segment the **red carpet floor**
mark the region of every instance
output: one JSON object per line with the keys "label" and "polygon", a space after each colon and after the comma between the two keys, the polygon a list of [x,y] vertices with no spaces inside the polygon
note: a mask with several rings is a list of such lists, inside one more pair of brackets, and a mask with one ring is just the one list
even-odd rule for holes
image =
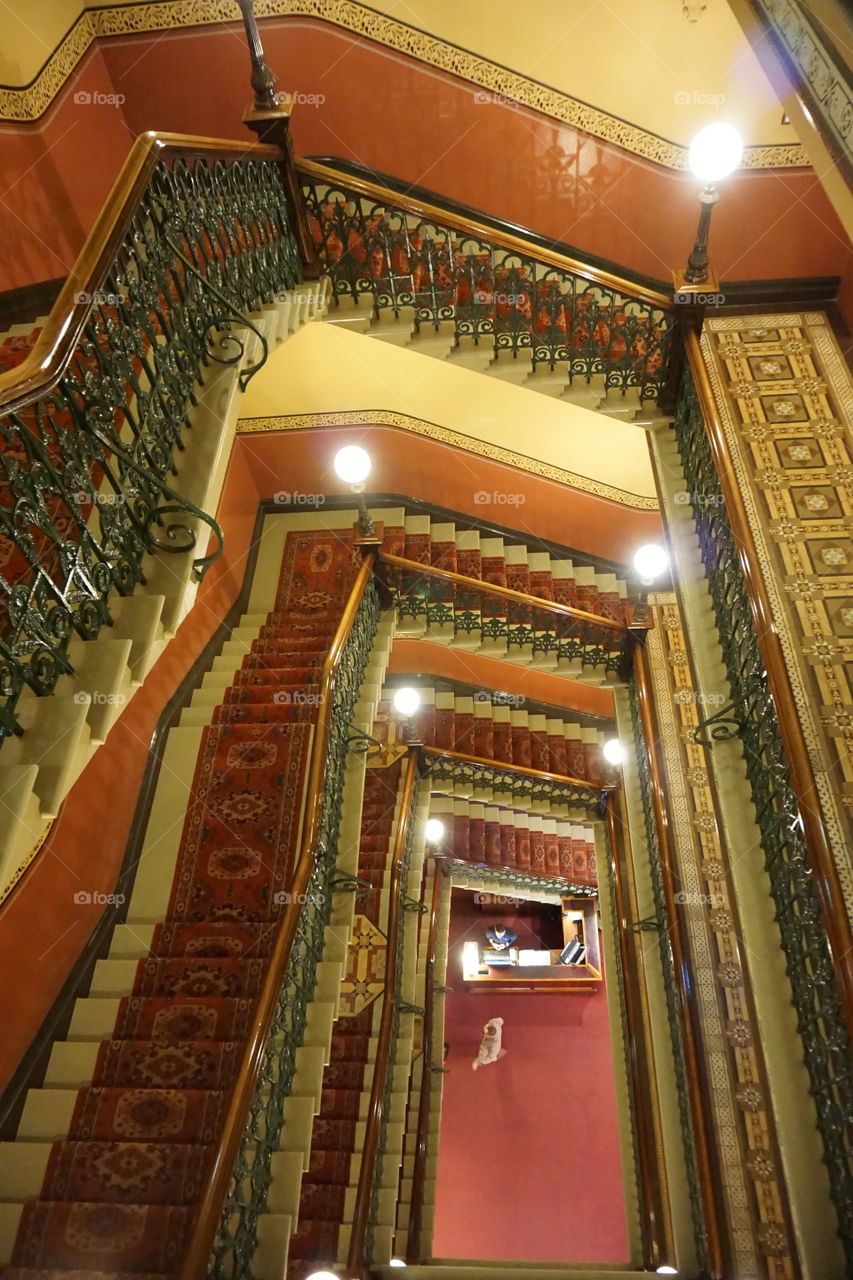
{"label": "red carpet floor", "polygon": [[[477,936],[492,920],[475,909],[472,895],[454,890],[448,984],[458,989],[447,996],[445,1037],[450,1046],[441,1120],[433,1256],[448,1258],[522,1259],[548,1261],[628,1262],[628,1250],[617,1129],[613,1071],[605,991],[589,995],[468,995],[460,990],[459,949],[463,938]],[[474,1072],[471,1068],[487,1018],[502,1016],[505,1059]],[[520,918],[513,923],[523,942],[531,920]]]}

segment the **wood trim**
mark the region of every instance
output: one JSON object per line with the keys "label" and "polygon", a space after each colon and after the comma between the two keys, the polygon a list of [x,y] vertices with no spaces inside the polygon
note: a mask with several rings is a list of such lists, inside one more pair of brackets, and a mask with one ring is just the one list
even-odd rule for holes
{"label": "wood trim", "polygon": [[568,255],[531,242],[516,235],[490,227],[468,216],[462,216],[408,194],[403,194],[361,177],[347,175],[344,184],[340,172],[326,165],[297,157],[296,170],[306,176],[334,187],[342,185],[373,200],[409,212],[457,231],[462,235],[478,237],[517,254],[534,258],[547,266],[570,272],[604,288],[614,290],[668,312],[675,310],[671,294],[664,294],[621,276]]}
{"label": "wood trim", "polygon": [[684,1052],[689,1102],[692,1117],[708,1255],[708,1280],[720,1280],[732,1274],[724,1207],[723,1179],[710,1107],[711,1093],[707,1076],[707,1060],[702,1051],[701,1023],[698,1009],[690,989],[695,968],[674,896],[677,871],[675,853],[670,835],[673,828],[664,781],[665,771],[657,728],[646,647],[637,644],[634,653],[634,675],[644,741],[642,745],[650,781],[653,812],[659,846],[668,938],[672,950]]}
{"label": "wood trim", "polygon": [[388,1074],[393,1068],[390,1060],[392,1049],[391,1043],[395,1006],[399,996],[396,977],[396,949],[399,932],[402,891],[402,866],[410,824],[413,820],[414,799],[420,766],[418,749],[410,749],[407,754],[407,762],[393,851],[389,893],[389,912],[387,929],[388,947],[386,963],[386,977],[375,1062],[360,1165],[347,1261],[347,1266],[351,1275],[367,1275],[368,1267],[364,1254],[375,1166],[379,1153],[380,1127],[383,1113],[385,1088]]}
{"label": "wood trim", "polygon": [[615,790],[615,784],[596,786],[585,780],[538,770],[501,761],[482,758],[453,750],[427,746],[423,746],[422,749],[426,756],[459,760],[473,764],[515,773],[525,777],[551,783],[582,788],[593,793],[597,796]]}
{"label": "wood trim", "polygon": [[[246,611],[261,541],[260,533],[267,513],[259,503],[248,552],[243,582],[235,600],[167,702],[154,729],[132,819],[125,852],[115,886],[116,896],[123,896],[123,902],[107,905],[0,1099],[0,1141],[14,1141],[29,1088],[41,1087],[54,1042],[64,1037],[70,1024],[76,1000],[88,993],[96,961],[107,957],[114,928],[125,921],[129,909],[149,815],[159,776],[168,733],[175,725],[225,641]],[[26,877],[22,878],[15,887],[16,892]]]}
{"label": "wood trim", "polygon": [[644,1267],[653,1271],[662,1265],[674,1265],[675,1260],[670,1205],[664,1191],[656,1138],[657,1097],[653,1086],[654,1076],[653,1051],[646,1035],[639,985],[643,978],[643,960],[637,953],[635,926],[629,893],[626,845],[630,839],[621,787],[608,796],[605,816],[609,841],[618,945],[623,981],[629,1086],[632,1094],[639,1176]]}
{"label": "wood trim", "polygon": [[625,625],[614,620],[519,592],[509,588],[499,587],[481,580],[468,578],[457,573],[397,556],[382,553],[380,563],[418,574],[422,577],[436,578],[453,586],[469,589],[473,586],[482,594],[505,600],[510,604],[524,605],[583,625],[595,625],[601,629],[614,633],[614,637],[627,637],[628,631]]}
{"label": "wood trim", "polygon": [[368,553],[363,560],[322,669],[320,685],[322,697],[310,755],[302,835],[293,880],[291,900],[284,908],[262,990],[256,1005],[246,1045],[229,1102],[226,1118],[201,1195],[190,1247],[179,1272],[180,1280],[201,1280],[206,1275],[213,1246],[262,1062],[263,1056],[290,957],[315,859],[315,849],[324,801],[323,787],[329,741],[334,683],[342,654],[375,565],[375,553]]}
{"label": "wood trim", "polygon": [[828,837],[802,727],[797,714],[791,679],[781,645],[742,495],[729,452],[723,425],[697,335],[690,333],[686,340],[686,351],[725,502],[727,516],[738,548],[740,565],[754,617],[757,640],[778,717],[781,737],[800,811],[809,861],[838,984],[849,1036],[853,1041],[853,936],[836,865]]}
{"label": "wood trim", "polygon": [[229,159],[235,161],[264,158],[282,163],[282,153],[278,147],[150,131],[137,138],[85,243],[70,274],[63,284],[40,335],[30,354],[21,365],[0,375],[0,414],[9,414],[50,391],[60,379],[76,346],[90,310],[92,297],[98,294],[118,252],[149,181],[157,165],[166,157]]}
{"label": "wood trim", "polygon": [[438,927],[438,918],[444,881],[450,875],[445,859],[435,857],[434,862],[434,876],[428,923],[424,1001],[422,1062],[422,1071],[418,1103],[418,1114],[414,1155],[406,1252],[406,1263],[416,1264],[421,1261],[420,1240],[423,1216],[423,1201],[426,1178],[426,1165],[429,1153],[429,1127],[434,1046],[433,1042],[434,1034],[435,976]]}

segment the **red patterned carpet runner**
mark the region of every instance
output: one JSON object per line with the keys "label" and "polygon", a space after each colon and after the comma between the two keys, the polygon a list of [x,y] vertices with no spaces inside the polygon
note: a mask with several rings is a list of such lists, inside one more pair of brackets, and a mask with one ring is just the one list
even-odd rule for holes
{"label": "red patterned carpet runner", "polygon": [[[366,770],[357,876],[372,886],[356,901],[356,913],[374,928],[355,929],[350,947],[344,990],[348,1006],[359,1010],[351,1016],[338,1017],[333,1030],[330,1061],[325,1069],[320,1109],[313,1126],[310,1165],[302,1180],[298,1227],[289,1245],[289,1274],[294,1280],[316,1270],[319,1261],[333,1267],[338,1257],[339,1238],[356,1139],[356,1128],[362,1101],[370,1087],[370,1074],[366,1072],[371,1031],[375,1015],[377,1029],[382,1006],[375,1000],[375,985],[366,980],[369,957],[360,955],[361,950],[375,951],[376,932],[386,927],[387,905],[382,903],[382,891],[388,869],[396,803],[403,765],[399,759],[390,768]],[[378,976],[384,983],[384,947]]]}
{"label": "red patterned carpet runner", "polygon": [[[166,921],[157,927],[150,954],[139,962],[132,995],[122,1000],[111,1040],[101,1044],[92,1085],[79,1091],[68,1137],[53,1146],[40,1198],[25,1205],[8,1278],[45,1277],[165,1276],[177,1271],[191,1233],[195,1208],[221,1128],[282,909],[280,895],[289,885],[294,863],[312,722],[317,718],[320,671],[359,564],[346,531],[290,534],[287,538],[275,606],[202,738]],[[354,1124],[342,1101],[333,1112],[339,1124]]]}

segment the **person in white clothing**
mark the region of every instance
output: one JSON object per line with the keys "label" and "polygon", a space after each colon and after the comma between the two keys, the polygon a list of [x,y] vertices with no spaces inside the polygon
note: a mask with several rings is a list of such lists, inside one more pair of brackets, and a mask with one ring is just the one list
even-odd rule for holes
{"label": "person in white clothing", "polygon": [[506,1052],[502,1047],[502,1034],[503,1018],[494,1018],[485,1023],[483,1035],[477,1058],[472,1062],[472,1068],[476,1071],[480,1066],[495,1062],[504,1057]]}

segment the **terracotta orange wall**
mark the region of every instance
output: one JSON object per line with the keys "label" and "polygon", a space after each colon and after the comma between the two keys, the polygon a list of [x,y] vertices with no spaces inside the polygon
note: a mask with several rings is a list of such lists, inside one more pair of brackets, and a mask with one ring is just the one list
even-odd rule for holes
{"label": "terracotta orange wall", "polygon": [[[638,543],[660,538],[662,525],[657,511],[637,511],[516,469],[505,464],[458,450],[447,444],[391,427],[368,425],[238,436],[237,448],[248,455],[255,483],[261,495],[272,498],[277,492],[334,494],[347,492],[333,472],[332,459],[342,444],[359,443],[371,453],[373,464],[368,486],[373,493],[401,493],[469,515],[472,522],[493,518],[497,523],[517,529],[524,535],[546,539],[627,565]],[[474,493],[482,490],[523,495],[525,502],[518,506],[484,507],[474,503]],[[519,445],[523,446],[523,426],[519,427]]]}
{"label": "terracotta orange wall", "polygon": [[[34,124],[17,126],[0,123],[0,292],[68,274],[133,141],[120,106],[91,101],[94,95],[110,95],[115,93],[100,49],[90,50],[47,114]],[[75,102],[75,95],[89,95],[89,102]]]}
{"label": "terracotta orange wall", "polygon": [[389,674],[425,674],[438,676],[522,696],[526,699],[608,718],[614,715],[612,691],[569,680],[565,677],[531,669],[424,640],[397,639],[394,644],[388,666]]}
{"label": "terracotta orange wall", "polygon": [[3,984],[3,1035],[0,1039],[0,1089],[5,1087],[89,937],[104,908],[74,903],[75,892],[112,893],[124,853],[152,733],[164,706],[233,601],[241,583],[258,500],[246,459],[237,455],[233,461],[218,517],[226,533],[226,551],[210,570],[191,613],[69,795],[47,841],[18,886],[0,908],[0,972]]}
{"label": "terracotta orange wall", "polygon": [[[645,163],[541,115],[507,105],[477,102],[473,86],[329,26],[306,18],[264,22],[263,32],[269,60],[287,89],[326,97],[321,106],[298,105],[293,120],[297,153],[345,156],[660,279],[686,259],[697,220],[696,183],[691,177]],[[4,126],[0,152],[0,290],[65,273],[129,147],[129,136],[153,128],[235,138],[247,136],[240,121],[249,97],[246,48],[239,23],[110,40],[88,55],[43,120],[32,126]],[[711,254],[718,273],[731,280],[831,275],[842,273],[847,242],[834,212],[811,170],[745,172],[728,181],[714,217]],[[96,91],[123,95],[122,108],[74,103],[75,93]]]}
{"label": "terracotta orange wall", "polygon": [[[327,25],[303,19],[267,21],[262,28],[268,61],[287,90],[326,96],[321,106],[298,105],[293,118],[296,153],[344,156],[661,279],[686,261],[698,219],[697,184],[691,176],[651,165],[536,113],[506,105],[477,102],[471,85]],[[241,31],[224,27],[163,36],[130,38],[105,44],[104,55],[116,88],[127,96],[126,115],[133,131],[156,127],[239,137],[247,96],[246,56]],[[728,181],[714,216],[711,253],[719,275],[735,280],[840,274],[846,237],[812,170],[745,172]],[[199,91],[199,85],[216,83],[216,94]]]}

